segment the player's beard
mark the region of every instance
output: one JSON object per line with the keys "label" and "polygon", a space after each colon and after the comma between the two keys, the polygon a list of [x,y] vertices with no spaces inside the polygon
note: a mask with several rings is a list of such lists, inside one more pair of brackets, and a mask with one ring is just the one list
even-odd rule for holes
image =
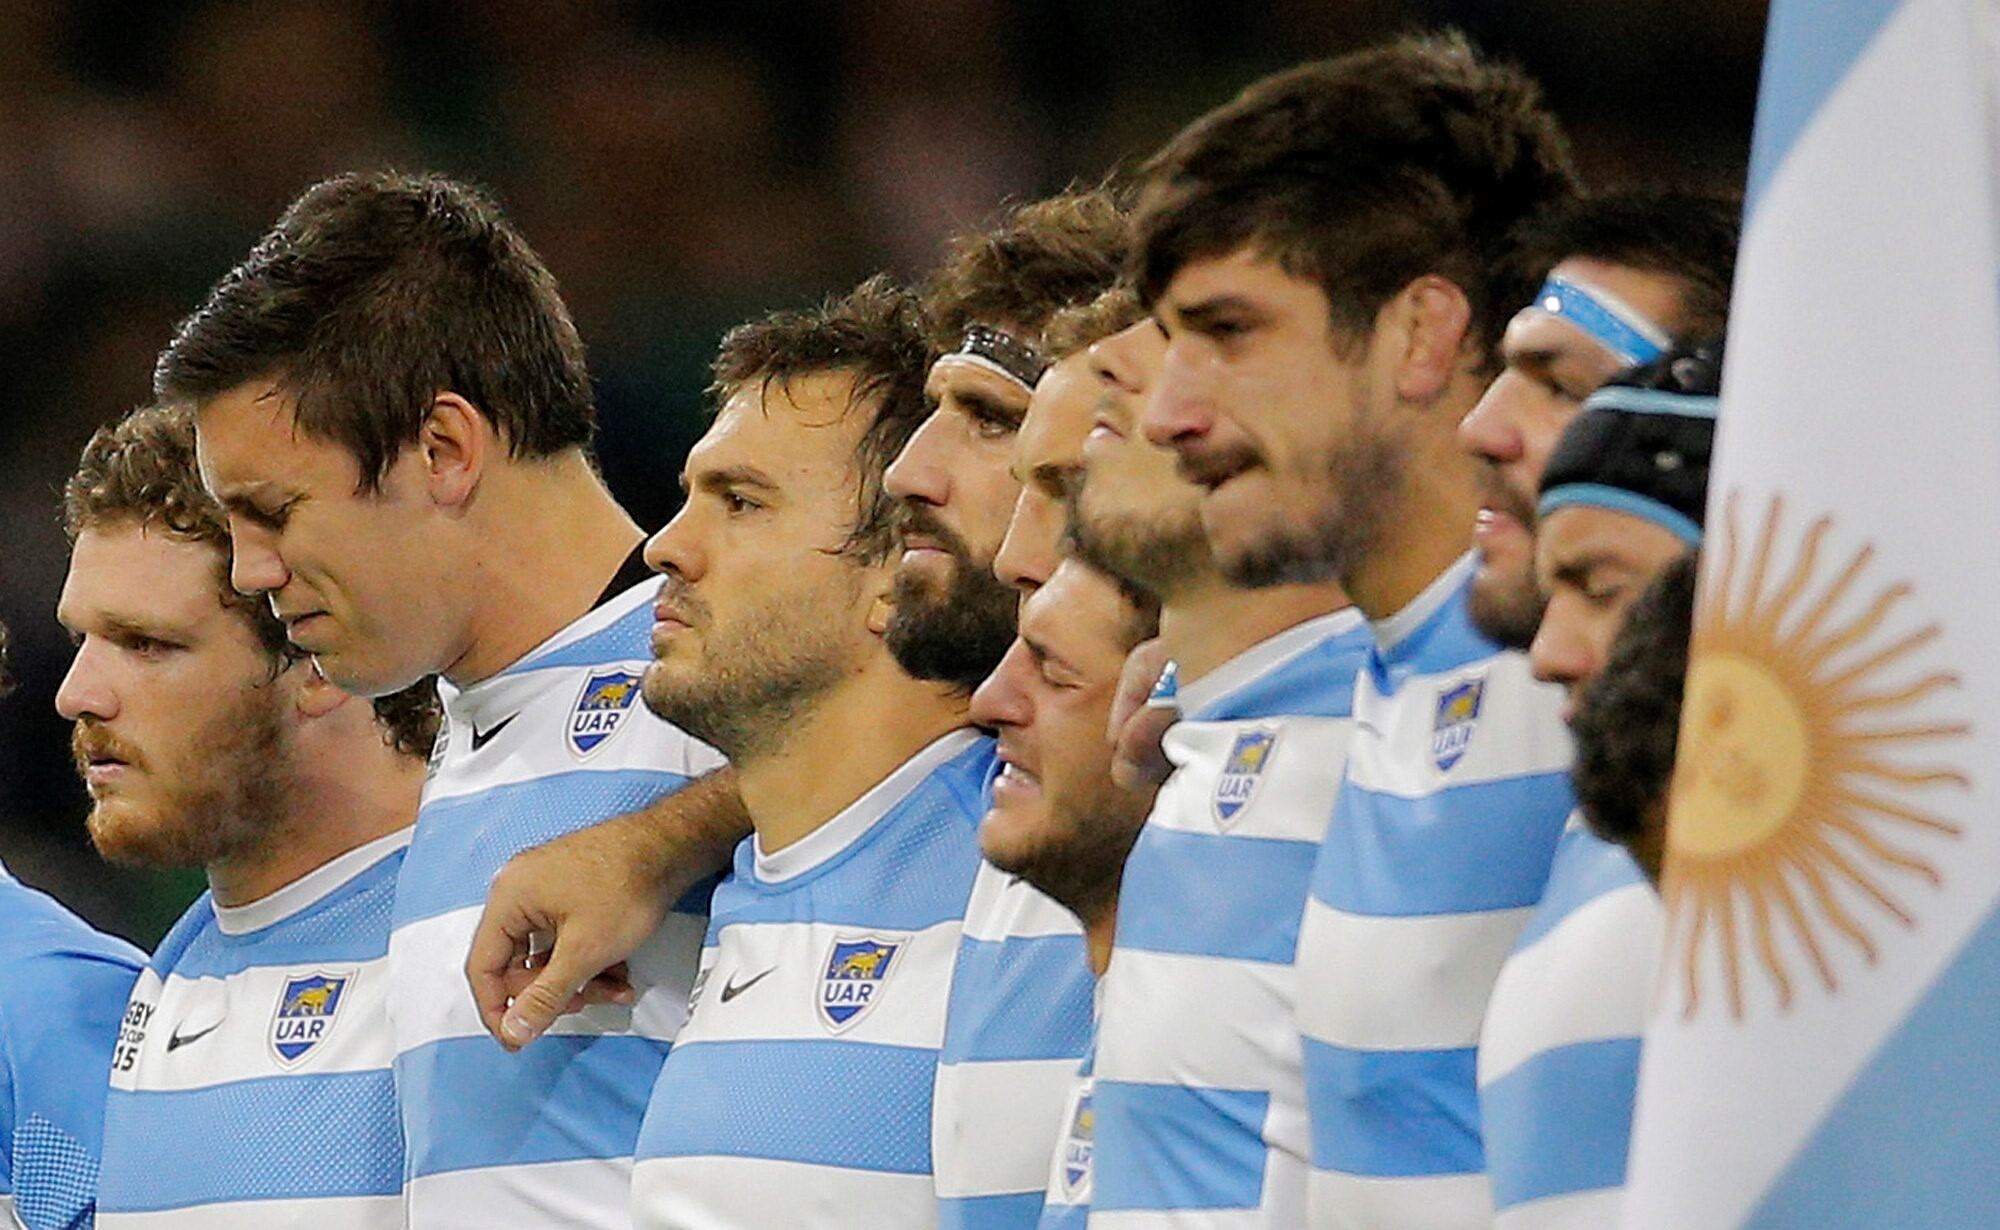
{"label": "player's beard", "polygon": [[1533,577],[1532,539],[1537,523],[1537,509],[1505,482],[1497,467],[1486,463],[1481,470],[1482,503],[1516,520],[1530,536],[1531,556],[1521,567],[1509,568],[1499,565],[1483,565],[1468,593],[1468,614],[1478,631],[1505,648],[1523,650],[1531,644],[1540,626],[1546,603]]}
{"label": "player's beard", "polygon": [[857,568],[822,592],[774,593],[719,627],[709,607],[689,587],[670,576],[661,590],[661,601],[689,625],[678,637],[698,639],[698,650],[685,661],[654,660],[643,676],[642,697],[649,710],[737,761],[755,757],[781,740],[787,727],[811,711],[817,701],[851,671],[851,631],[842,620],[856,606],[862,575]]}
{"label": "player's beard", "polygon": [[943,682],[970,691],[994,671],[1015,637],[1019,596],[995,576],[991,560],[977,561],[962,538],[948,529],[925,507],[905,503],[900,513],[899,529],[933,538],[952,558],[951,578],[941,587],[927,577],[906,569],[898,569],[892,591],[894,606],[885,634],[886,644],[903,670],[915,679]]}
{"label": "player's beard", "polygon": [[1315,483],[1313,509],[1301,524],[1279,510],[1254,545],[1220,561],[1226,579],[1244,588],[1343,581],[1353,576],[1376,553],[1403,498],[1406,459],[1405,446],[1387,436],[1358,427],[1354,436],[1328,458]]}
{"label": "player's beard", "polygon": [[1065,797],[1050,797],[1043,825],[1033,834],[1001,848],[983,850],[997,869],[1017,876],[1078,916],[1087,926],[1115,905],[1125,863],[1149,810],[1149,802],[1115,786],[1106,777]]}
{"label": "player's beard", "polygon": [[1215,564],[1200,517],[1198,502],[1160,510],[1151,517],[1136,512],[1117,514],[1095,507],[1087,475],[1068,489],[1068,521],[1072,550],[1082,561],[1153,596],[1161,602],[1171,602],[1182,588],[1213,571]]}
{"label": "player's beard", "polygon": [[179,752],[157,756],[123,743],[91,717],[80,718],[73,731],[73,752],[81,773],[91,754],[110,754],[128,762],[144,780],[94,797],[86,828],[101,857],[118,864],[154,868],[183,868],[252,863],[276,848],[287,831],[291,806],[291,741],[284,722],[290,698],[286,691],[269,684],[246,689],[239,700],[184,737]]}

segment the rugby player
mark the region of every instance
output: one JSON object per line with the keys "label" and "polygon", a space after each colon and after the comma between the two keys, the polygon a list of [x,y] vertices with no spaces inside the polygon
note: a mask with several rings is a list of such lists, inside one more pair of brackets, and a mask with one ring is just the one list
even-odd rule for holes
{"label": "rugby player", "polygon": [[1299,916],[1349,739],[1352,682],[1371,637],[1336,582],[1243,589],[1221,576],[1199,521],[1202,490],[1174,472],[1174,455],[1138,434],[1142,406],[1158,385],[1168,342],[1155,322],[1143,318],[1091,348],[1105,386],[1073,495],[1073,530],[1081,556],[1161,597],[1161,643],[1175,665],[1175,701],[1184,717],[1166,736],[1165,752],[1175,771],[1162,787],[1124,871],[1110,974],[1104,980],[1096,1064],[1096,1208],[1131,1226],[1295,1226],[1303,1223],[1308,1150],[1292,979]]}
{"label": "rugby player", "polygon": [[[6,926],[0,943],[0,1070],[7,1074],[5,1099],[0,1099],[0,1222],[33,1230],[72,1230],[90,1225],[97,1193],[105,1085],[93,1075],[108,1069],[129,993],[145,958],[134,947],[94,929],[49,896],[24,886],[0,865],[0,918]],[[7,667],[8,630],[0,623],[0,697],[12,690]]]}
{"label": "rugby player", "polygon": [[1310,1224],[1323,1227],[1486,1226],[1493,1216],[1480,1145],[1474,1062],[1480,1020],[1500,964],[1540,893],[1570,804],[1559,693],[1530,679],[1525,658],[1476,635],[1465,614],[1478,483],[1454,433],[1489,379],[1501,313],[1528,297],[1509,259],[1517,227],[1575,190],[1566,144],[1531,81],[1451,36],[1412,38],[1268,77],[1183,131],[1149,162],[1135,222],[1139,288],[1168,336],[1160,387],[1142,415],[1148,437],[1177,451],[1181,470],[1202,488],[1201,518],[1219,569],[1238,584],[1335,579],[1368,620],[1375,641],[1354,686],[1354,739],[1316,864],[1297,948],[1299,1010],[1311,1131]]}
{"label": "rugby player", "polygon": [[[1151,797],[1122,790],[1110,778],[1111,745],[1104,735],[1110,704],[1127,653],[1157,631],[1157,605],[1150,597],[1073,558],[1063,559],[1021,604],[1018,637],[993,674],[973,693],[972,719],[997,732],[1001,772],[991,788],[991,805],[980,827],[980,843],[987,860],[1001,871],[1021,877],[1076,916],[1084,931],[1090,971],[1101,980],[1110,961],[1121,874]],[[1039,1230],[1081,1230],[1090,1209],[1094,1123],[1091,1051],[1086,1048],[1059,1121],[1060,1129],[1049,1163]]]}
{"label": "rugby player", "polygon": [[[580,341],[549,272],[491,200],[441,176],[345,175],[310,188],[179,328],[155,372],[161,396],[194,406],[202,477],[227,512],[237,589],[266,596],[289,637],[337,685],[375,696],[438,672],[446,730],[399,878],[387,975],[413,1228],[548,1224],[621,1228],[628,1223],[631,1154],[654,1076],[683,1017],[705,926],[705,902],[693,894],[672,911],[631,962],[630,994],[564,1019],[549,1042],[517,1061],[494,1044],[461,974],[491,876],[516,851],[656,801],[720,760],[638,703],[658,582],[640,558],[641,531],[607,491],[590,458],[595,412]],[[719,849],[741,832],[740,817],[725,809],[724,823],[689,839]]]}
{"label": "rugby player", "polygon": [[1657,890],[1660,881],[1670,789],[1676,765],[1677,739],[1688,660],[1699,553],[1692,552],[1669,564],[1632,604],[1597,679],[1585,689],[1570,724],[1576,741],[1576,763],[1572,776],[1581,814],[1596,835],[1625,847]]}
{"label": "rugby player", "polygon": [[640,1144],[632,1204],[639,1227],[696,1230],[777,1225],[935,1226],[929,1126],[935,1071],[961,920],[979,859],[976,833],[983,785],[993,766],[993,742],[968,724],[964,691],[909,676],[884,644],[896,567],[893,504],[881,491],[882,471],[926,415],[923,384],[928,355],[916,300],[878,279],[815,312],[777,314],[729,333],[715,363],[718,413],[684,466],[687,504],[648,544],[647,561],[665,573],[644,687],[645,704],[728,754],[755,829],[715,897],[701,979],[688,1022],[661,1072]]}
{"label": "rugby player", "polygon": [[200,485],[191,422],[172,409],[142,408],[93,436],[65,490],[64,518],[73,553],[57,614],[78,647],[55,701],[74,726],[76,761],[92,800],[88,832],[105,858],[144,867],[201,867],[210,887],[169,932],[130,994],[111,1069],[98,1225],[182,1227],[401,1227],[402,1140],[392,1088],[386,964],[393,896],[436,727],[436,703],[425,684],[376,711],[332,686],[286,645],[283,626],[264,605],[232,591],[224,516]]}
{"label": "rugby player", "polygon": [[[1615,1224],[1619,1216],[1640,1050],[1663,923],[1659,902],[1645,872],[1623,846],[1604,840],[1573,817],[1557,849],[1546,891],[1498,979],[1483,1027],[1479,1057],[1480,1104],[1499,1226],[1527,1228]],[[1602,671],[1629,608],[1655,577],[1700,543],[1720,378],[1720,347],[1670,351],[1597,390],[1566,429],[1545,464],[1535,540],[1536,576],[1549,601],[1529,654],[1536,675],[1569,691],[1568,717]],[[1646,856],[1657,867],[1657,847]]]}
{"label": "rugby player", "polygon": [[[1014,435],[1044,363],[1032,341],[1057,310],[1093,299],[1114,281],[1125,253],[1125,217],[1110,195],[1076,192],[1020,207],[989,230],[961,237],[924,292],[933,341],[949,348],[927,374],[927,397],[935,408],[885,477],[885,486],[904,507],[898,530],[905,536],[887,642],[907,672],[968,691],[989,673],[1012,639],[1015,598],[993,574],[993,559],[1018,493],[1008,470]],[[940,1066],[933,1146],[943,1225],[1032,1226],[1039,1215],[1047,1151],[1089,1029],[1089,982],[1076,919],[1030,887],[982,866],[966,922]],[[702,845],[640,814],[527,853],[497,882],[466,967],[490,1030],[517,1046],[577,1001],[576,991],[630,951],[690,867],[704,867]],[[553,933],[547,967],[524,983],[510,976],[535,930]]]}
{"label": "rugby player", "polygon": [[[889,644],[910,673],[971,688],[988,675],[1014,638],[1017,597],[995,572],[996,557],[1021,491],[1012,470],[1016,434],[1048,364],[1037,338],[1059,310],[1092,302],[1114,283],[1126,252],[1126,217],[1109,193],[1070,193],[1021,207],[988,232],[961,237],[926,287],[926,304],[939,354],[926,389],[936,408],[886,474],[887,489],[903,504],[903,546]],[[1078,920],[1028,882],[983,862],[967,910],[938,1078],[933,1141],[944,1230],[1032,1227],[1039,1217],[1047,1176],[1048,1148],[1089,1038],[1093,984]]]}
{"label": "rugby player", "polygon": [[1738,199],[1681,191],[1625,190],[1568,203],[1526,228],[1518,261],[1528,268],[1549,270],[1539,292],[1511,318],[1500,341],[1501,371],[1460,425],[1459,442],[1479,460],[1482,490],[1476,537],[1480,561],[1470,598],[1475,627],[1508,648],[1526,649],[1539,624],[1542,596],[1533,576],[1534,506],[1544,465],[1558,437],[1591,392],[1625,368],[1655,359],[1666,347],[1720,336],[1726,323],[1742,205]]}

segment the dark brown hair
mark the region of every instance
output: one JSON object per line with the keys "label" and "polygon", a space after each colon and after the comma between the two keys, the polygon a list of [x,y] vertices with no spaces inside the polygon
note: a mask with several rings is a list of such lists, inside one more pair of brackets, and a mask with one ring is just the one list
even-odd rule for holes
{"label": "dark brown hair", "polygon": [[[86,530],[128,526],[160,529],[181,540],[208,545],[214,550],[216,596],[250,626],[270,663],[273,678],[303,657],[286,639],[285,630],[262,597],[237,593],[230,581],[230,540],[224,513],[201,484],[195,458],[195,433],[192,418],[182,407],[151,406],[139,408],[93,434],[63,492],[63,529],[72,543]],[[400,752],[418,757],[429,753],[440,719],[433,678],[429,678],[372,702],[385,739]]]}
{"label": "dark brown hair", "polygon": [[955,347],[967,326],[978,323],[1019,330],[1031,341],[1059,309],[1091,301],[1116,281],[1128,256],[1131,234],[1128,215],[1112,190],[1102,188],[1071,191],[1011,209],[986,229],[962,234],[951,241],[946,258],[924,283],[923,296],[934,342],[940,350]]}
{"label": "dark brown hair", "polygon": [[1137,293],[1128,283],[1119,282],[1087,303],[1064,308],[1057,312],[1042,330],[1042,350],[1052,363],[1084,349],[1098,341],[1122,331],[1146,317],[1147,313],[1139,301]]}
{"label": "dark brown hair", "polygon": [[590,447],[595,410],[582,347],[553,277],[491,199],[476,189],[440,176],[382,172],[344,175],[311,187],[178,328],[155,368],[155,397],[196,406],[253,380],[274,380],[295,403],[296,422],[305,433],[343,445],[360,464],[362,491],[373,491],[403,447],[416,439],[435,396],[447,391],[463,396],[494,424],[513,457],[544,457],[572,447]]}
{"label": "dark brown hair", "polygon": [[717,404],[754,381],[764,388],[814,374],[843,372],[854,379],[851,409],[872,403],[872,416],[856,448],[855,461],[859,484],[856,522],[844,550],[871,564],[886,559],[894,543],[894,503],[882,489],[885,471],[928,414],[923,389],[932,355],[918,298],[880,274],[810,310],[776,312],[733,329],[723,338],[714,364],[711,391]]}
{"label": "dark brown hair", "polygon": [[1156,300],[1181,266],[1248,246],[1325,290],[1334,327],[1344,341],[1367,333],[1380,307],[1420,275],[1442,275],[1466,292],[1472,315],[1469,338],[1490,355],[1505,320],[1535,290],[1509,256],[1511,236],[1528,216],[1577,190],[1568,144],[1533,81],[1516,68],[1487,60],[1456,32],[1407,39],[1265,77],[1182,131],[1145,165],[1136,219],[1135,279],[1146,304]]}
{"label": "dark brown hair", "polygon": [[1679,311],[1674,319],[1656,322],[1671,333],[1676,343],[1687,344],[1722,335],[1726,329],[1743,206],[1740,197],[1667,188],[1634,188],[1568,201],[1525,223],[1519,238],[1519,259],[1526,264],[1526,275],[1538,281],[1556,264],[1569,259],[1588,259],[1671,278],[1679,284]]}

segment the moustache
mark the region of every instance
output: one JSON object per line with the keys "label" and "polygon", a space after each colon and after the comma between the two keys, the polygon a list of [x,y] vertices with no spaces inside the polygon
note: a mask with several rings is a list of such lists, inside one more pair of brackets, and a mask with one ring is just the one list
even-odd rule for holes
{"label": "moustache", "polygon": [[662,606],[673,612],[675,618],[692,627],[708,623],[710,613],[706,603],[696,596],[690,584],[670,575],[664,581],[655,599],[656,606]]}
{"label": "moustache", "polygon": [[1523,497],[1507,480],[1498,465],[1490,461],[1483,461],[1479,471],[1480,496],[1484,506],[1511,517],[1531,531],[1537,523],[1536,503],[1532,497]]}
{"label": "moustache", "polygon": [[83,773],[93,761],[114,760],[136,767],[143,767],[143,759],[136,749],[101,726],[94,718],[78,719],[72,733],[72,755],[79,774]]}
{"label": "moustache", "polygon": [[963,538],[954,531],[945,526],[928,505],[906,502],[900,506],[895,528],[899,540],[906,541],[913,537],[932,539],[943,549],[961,561],[971,562],[971,553]]}
{"label": "moustache", "polygon": [[1209,448],[1198,452],[1177,450],[1176,466],[1179,472],[1186,480],[1209,490],[1262,462],[1262,457],[1258,450],[1246,442]]}

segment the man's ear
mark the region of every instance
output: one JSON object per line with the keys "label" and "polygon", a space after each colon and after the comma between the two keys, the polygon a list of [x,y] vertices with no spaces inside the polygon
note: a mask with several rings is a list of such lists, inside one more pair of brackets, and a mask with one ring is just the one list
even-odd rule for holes
{"label": "man's ear", "polygon": [[491,421],[463,397],[447,391],[436,395],[420,428],[417,447],[423,465],[426,485],[433,502],[443,508],[463,508],[477,488],[485,465],[498,443]]}
{"label": "man's ear", "polygon": [[891,563],[868,570],[867,584],[872,591],[867,617],[867,627],[871,634],[878,636],[885,635],[894,610],[893,594],[895,566]]}
{"label": "man's ear", "polygon": [[1395,355],[1394,383],[1400,401],[1425,404],[1443,394],[1459,372],[1471,322],[1471,307],[1464,290],[1450,279],[1428,273],[1408,283],[1388,307],[1388,314],[1398,327],[1393,336],[1400,342],[1400,354]]}
{"label": "man's ear", "polygon": [[328,681],[313,661],[296,664],[292,669],[301,672],[295,703],[302,717],[312,719],[324,717],[334,712],[354,698]]}

